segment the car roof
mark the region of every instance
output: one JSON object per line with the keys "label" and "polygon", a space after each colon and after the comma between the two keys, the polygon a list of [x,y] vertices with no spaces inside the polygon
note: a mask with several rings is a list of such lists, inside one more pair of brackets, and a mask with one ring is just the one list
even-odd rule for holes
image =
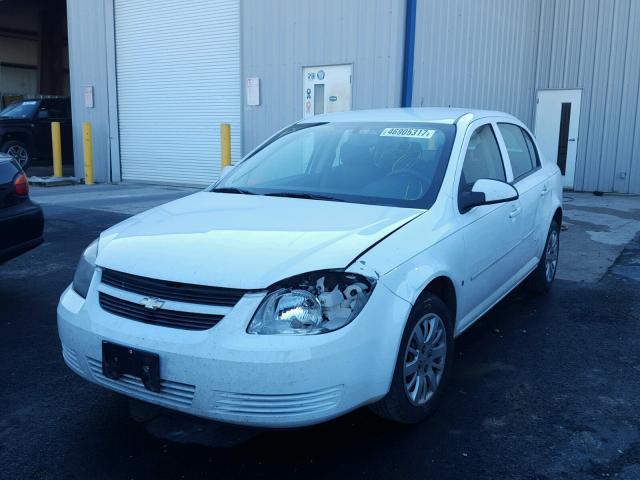
{"label": "car roof", "polygon": [[303,120],[299,123],[334,122],[354,122],[358,123],[363,122],[424,122],[450,124],[454,124],[461,117],[465,115],[472,115],[470,121],[476,119],[486,117],[507,117],[516,120],[512,115],[503,112],[477,109],[458,108],[422,107],[420,108],[391,108],[364,110],[355,110],[351,111],[317,115]]}

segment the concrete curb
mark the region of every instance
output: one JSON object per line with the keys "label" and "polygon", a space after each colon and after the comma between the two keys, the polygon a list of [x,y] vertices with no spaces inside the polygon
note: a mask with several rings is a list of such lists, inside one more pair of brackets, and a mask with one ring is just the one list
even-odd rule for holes
{"label": "concrete curb", "polygon": [[83,183],[82,179],[75,177],[42,177],[34,176],[29,178],[29,185],[49,187],[58,186],[73,185]]}

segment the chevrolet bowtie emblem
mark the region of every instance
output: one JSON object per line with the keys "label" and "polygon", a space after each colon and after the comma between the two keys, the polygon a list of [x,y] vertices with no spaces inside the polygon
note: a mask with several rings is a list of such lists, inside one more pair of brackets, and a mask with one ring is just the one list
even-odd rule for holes
{"label": "chevrolet bowtie emblem", "polygon": [[157,298],[149,297],[144,297],[140,302],[140,304],[144,306],[146,309],[155,310],[159,309],[163,306],[165,302]]}

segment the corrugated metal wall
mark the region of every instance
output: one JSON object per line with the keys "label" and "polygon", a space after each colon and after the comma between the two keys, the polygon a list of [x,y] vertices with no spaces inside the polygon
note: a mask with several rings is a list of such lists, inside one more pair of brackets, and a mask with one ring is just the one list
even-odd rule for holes
{"label": "corrugated metal wall", "polygon": [[640,193],[640,0],[543,0],[541,4],[541,24],[536,85],[540,88],[583,88],[575,179],[576,188],[582,190],[598,190],[607,192]]}
{"label": "corrugated metal wall", "polygon": [[[99,182],[110,182],[110,157],[109,100],[107,84],[108,77],[106,51],[105,0],[96,0],[89,2],[85,0],[67,0],[69,48],[70,83],[73,124],[75,174],[80,177],[84,177],[82,134],[82,122],[89,121],[92,125],[94,169],[94,179]],[[94,108],[85,108],[83,92],[85,86],[94,86]]]}
{"label": "corrugated metal wall", "polygon": [[[534,127],[536,90],[551,88],[583,88],[575,183],[575,189],[640,193],[640,0],[418,0],[413,105],[458,106],[499,109],[512,113]],[[275,130],[301,117],[302,66],[354,63],[353,109],[396,106],[400,104],[404,34],[405,0],[241,0],[241,77],[237,80],[244,96],[244,80],[251,75],[261,78],[261,106],[249,107],[242,98],[243,152],[247,152]],[[78,174],[83,172],[79,124],[86,119],[93,122],[97,180],[109,180],[109,99],[106,80],[114,75],[104,51],[110,45],[104,23],[110,20],[104,13],[114,0],[68,0],[72,101],[76,135],[75,149]],[[95,85],[95,109],[83,108],[82,86]],[[212,129],[212,151],[217,139]]]}
{"label": "corrugated metal wall", "polygon": [[575,183],[575,189],[640,193],[640,0],[451,0],[444,2],[433,0],[418,0],[413,106],[460,106],[503,110],[515,115],[533,128],[535,118],[535,94],[538,89],[583,89]]}
{"label": "corrugated metal wall", "polygon": [[489,0],[419,0],[417,9],[413,101],[413,106],[456,106],[502,110],[512,113],[527,123],[531,123],[534,113],[535,83],[535,60],[537,52],[539,5],[537,1]]}
{"label": "corrugated metal wall", "polygon": [[353,63],[353,87],[352,108],[359,109],[399,106],[401,93],[405,0],[242,0],[242,53],[243,77],[261,77],[261,106],[247,106],[243,98],[243,125],[245,153],[278,129],[302,118],[302,67],[309,66]]}

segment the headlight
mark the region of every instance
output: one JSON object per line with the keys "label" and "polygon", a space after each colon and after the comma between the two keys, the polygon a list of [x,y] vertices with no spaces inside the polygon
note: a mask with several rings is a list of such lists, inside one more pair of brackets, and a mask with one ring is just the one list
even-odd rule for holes
{"label": "headlight", "polygon": [[253,334],[285,334],[300,335],[325,333],[339,329],[351,322],[360,312],[368,300],[375,285],[375,280],[360,275],[337,271],[319,271],[291,278],[277,284],[261,303],[248,327],[247,332]]}
{"label": "headlight", "polygon": [[95,264],[98,251],[98,240],[95,240],[86,248],[81,257],[75,272],[73,282],[73,289],[84,298],[87,296],[91,281],[95,268]]}

